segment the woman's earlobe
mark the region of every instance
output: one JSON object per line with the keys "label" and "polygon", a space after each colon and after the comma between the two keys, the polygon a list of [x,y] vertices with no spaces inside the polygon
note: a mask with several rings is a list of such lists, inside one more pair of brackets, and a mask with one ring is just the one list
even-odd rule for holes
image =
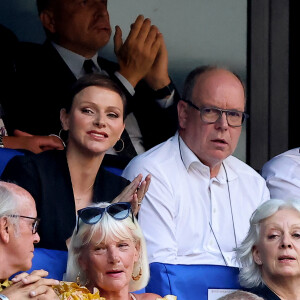
{"label": "woman's earlobe", "polygon": [[252,251],[252,255],[254,260],[257,265],[262,265],[262,263],[259,253],[257,246],[253,246]]}
{"label": "woman's earlobe", "polygon": [[62,127],[63,130],[67,131],[69,130],[69,126],[68,115],[65,108],[62,108],[60,111],[60,119]]}

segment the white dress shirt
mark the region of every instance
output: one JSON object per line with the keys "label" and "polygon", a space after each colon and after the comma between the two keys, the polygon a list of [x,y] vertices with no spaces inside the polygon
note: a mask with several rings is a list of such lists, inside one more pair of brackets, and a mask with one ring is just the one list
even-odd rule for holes
{"label": "white dress shirt", "polygon": [[[188,148],[181,138],[177,134],[165,142],[134,158],[124,170],[123,176],[131,181],[137,174],[142,173],[145,177],[149,172],[152,176],[150,187],[142,203],[139,215],[139,221],[146,239],[148,254],[150,262],[160,262],[174,264],[208,264],[236,266],[233,248],[240,244],[248,231],[250,215],[261,203],[269,198],[269,193],[264,180],[257,172],[243,162],[232,156],[225,159],[218,175],[214,178],[210,178],[210,168],[202,164],[192,151]],[[213,233],[208,224],[212,224]]]}
{"label": "white dress shirt", "polygon": [[271,198],[284,199],[290,199],[295,198],[300,199],[300,148],[296,148],[285,152],[273,158],[264,165],[262,169],[262,176],[266,179],[267,185],[270,191]]}

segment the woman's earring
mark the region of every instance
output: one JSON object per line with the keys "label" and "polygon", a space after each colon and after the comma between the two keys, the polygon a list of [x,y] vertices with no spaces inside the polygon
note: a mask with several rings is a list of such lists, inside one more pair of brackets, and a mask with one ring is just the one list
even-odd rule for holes
{"label": "woman's earring", "polygon": [[81,285],[80,280],[80,272],[79,272],[76,278],[76,282],[79,287]]}
{"label": "woman's earring", "polygon": [[140,266],[139,274],[136,276],[135,277],[132,273],[132,279],[135,281],[137,281],[141,278],[142,274],[142,270]]}
{"label": "woman's earring", "polygon": [[[118,153],[124,150],[125,144],[124,146],[124,142],[122,138],[120,138],[116,143],[114,147],[113,147],[115,151],[116,152]],[[118,148],[120,145],[120,150],[118,150]]]}

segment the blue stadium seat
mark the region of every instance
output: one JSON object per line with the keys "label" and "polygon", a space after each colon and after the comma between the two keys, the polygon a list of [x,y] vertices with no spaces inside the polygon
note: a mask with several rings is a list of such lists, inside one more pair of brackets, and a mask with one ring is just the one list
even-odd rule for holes
{"label": "blue stadium seat", "polygon": [[0,177],[2,173],[10,159],[17,155],[24,155],[24,153],[20,151],[14,149],[4,148],[0,148]]}
{"label": "blue stadium seat", "polygon": [[150,293],[156,293],[160,295],[167,295],[169,294],[177,296],[178,299],[199,300],[208,300],[208,289],[241,289],[238,280],[239,268],[214,265],[176,265],[159,263],[155,262],[150,264],[150,280],[145,290]]}

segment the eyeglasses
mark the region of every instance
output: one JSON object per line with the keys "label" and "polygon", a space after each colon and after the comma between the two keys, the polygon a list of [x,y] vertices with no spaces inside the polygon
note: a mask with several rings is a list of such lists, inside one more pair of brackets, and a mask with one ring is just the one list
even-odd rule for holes
{"label": "eyeglasses", "polygon": [[118,220],[122,220],[127,218],[131,212],[132,216],[132,220],[134,224],[134,219],[132,210],[131,209],[131,204],[128,202],[117,202],[119,203],[114,203],[108,206],[103,208],[97,207],[88,207],[78,210],[78,219],[76,229],[76,233],[78,233],[79,229],[79,219],[80,219],[86,224],[93,225],[99,222],[104,214],[106,212],[115,219]]}
{"label": "eyeglasses", "polygon": [[241,127],[245,119],[249,117],[249,115],[244,112],[235,110],[231,110],[221,109],[213,107],[206,107],[200,108],[193,103],[189,100],[182,100],[187,103],[192,107],[199,111],[200,111],[200,116],[202,121],[206,123],[211,124],[215,123],[221,118],[223,113],[225,112],[228,125],[232,127]]}
{"label": "eyeglasses", "polygon": [[24,218],[34,220],[32,224],[32,234],[36,234],[37,232],[38,227],[40,222],[40,218],[36,218],[20,215],[9,215],[9,217],[13,217],[18,218],[16,217],[20,218]]}

